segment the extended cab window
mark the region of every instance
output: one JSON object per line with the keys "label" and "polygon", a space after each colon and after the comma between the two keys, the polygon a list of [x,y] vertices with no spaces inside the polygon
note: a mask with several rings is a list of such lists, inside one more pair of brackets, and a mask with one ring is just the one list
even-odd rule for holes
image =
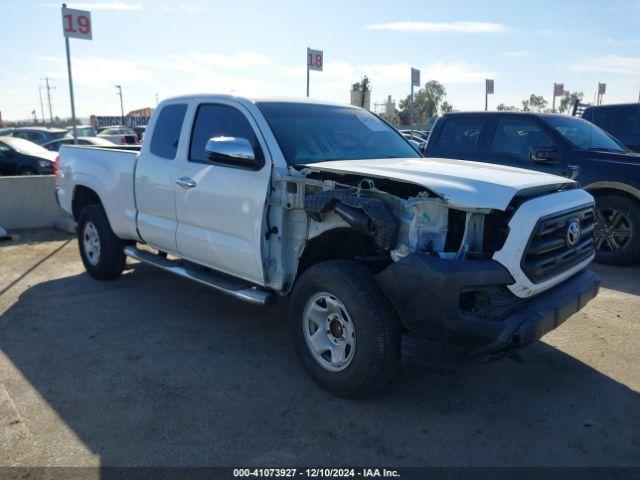
{"label": "extended cab window", "polygon": [[176,155],[181,130],[187,107],[187,104],[174,104],[163,107],[156,123],[151,141],[150,152],[153,154],[166,159],[173,160]]}
{"label": "extended cab window", "polygon": [[198,109],[195,120],[191,140],[189,159],[195,161],[208,161],[205,152],[205,147],[209,139],[222,136],[229,137],[245,138],[253,145],[256,156],[258,159],[262,154],[257,138],[253,129],[244,115],[237,109],[230,106],[218,104],[203,104]]}
{"label": "extended cab window", "polygon": [[516,118],[501,118],[498,123],[492,144],[491,151],[497,153],[506,153],[514,156],[521,160],[526,161],[530,160],[530,154],[532,147],[546,147],[553,146],[553,142],[551,138],[531,120]]}
{"label": "extended cab window", "polygon": [[446,149],[458,151],[476,151],[478,143],[483,127],[486,123],[486,119],[481,117],[462,117],[460,118],[451,118],[447,119],[439,138],[438,145]]}

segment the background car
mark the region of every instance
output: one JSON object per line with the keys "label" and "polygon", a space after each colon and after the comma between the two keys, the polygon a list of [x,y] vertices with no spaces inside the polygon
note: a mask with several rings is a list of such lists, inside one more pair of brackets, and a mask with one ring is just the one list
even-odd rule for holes
{"label": "background car", "polygon": [[53,174],[54,170],[53,163],[57,156],[55,152],[52,152],[30,141],[20,138],[0,136],[0,175],[42,175]]}
{"label": "background car", "polygon": [[[76,135],[79,137],[96,137],[97,133],[94,127],[90,125],[76,125]],[[72,126],[68,127],[67,126],[67,130],[70,135],[74,134],[73,133],[73,127]]]}
{"label": "background car", "polygon": [[36,127],[18,127],[8,129],[2,132],[2,136],[9,136],[24,139],[37,144],[41,145],[50,141],[70,135],[66,129],[60,128]]}
{"label": "background car", "polygon": [[[109,146],[113,147],[114,143],[104,138],[96,137],[78,137],[77,142],[78,145]],[[61,139],[54,140],[43,145],[47,150],[58,152],[61,145],[70,145],[74,144],[74,138],[63,138]]]}
{"label": "background car", "polygon": [[582,119],[564,115],[517,112],[467,112],[445,114],[435,123],[424,153],[425,157],[449,158],[515,166],[573,178],[596,199],[596,221],[595,238],[597,253],[596,260],[602,263],[618,265],[629,264],[640,257],[640,155],[631,151],[623,144],[594,124]]}
{"label": "background car", "polygon": [[134,144],[138,143],[137,136],[135,132],[129,128],[124,126],[110,126],[108,127],[104,127],[99,129],[97,135],[98,137],[106,139],[113,143],[122,145],[129,144]]}
{"label": "background car", "polygon": [[635,103],[631,104],[624,104],[593,106],[586,106],[582,115],[582,118],[595,124],[607,132],[626,145],[630,149],[640,153],[640,103]]}
{"label": "background car", "polygon": [[138,143],[142,143],[143,138],[146,131],[147,127],[146,125],[137,125],[139,126],[135,126],[132,128],[136,134]]}

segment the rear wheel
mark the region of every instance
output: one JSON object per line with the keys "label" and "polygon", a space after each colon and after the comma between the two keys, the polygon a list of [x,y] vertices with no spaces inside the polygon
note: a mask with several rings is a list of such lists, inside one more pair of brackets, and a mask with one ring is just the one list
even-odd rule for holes
{"label": "rear wheel", "polygon": [[600,263],[614,265],[624,265],[633,262],[640,255],[640,208],[636,202],[626,197],[614,195],[608,195],[596,198],[596,228],[595,233],[596,261]]}
{"label": "rear wheel", "polygon": [[400,345],[401,329],[395,311],[367,268],[355,262],[336,260],[317,264],[302,274],[293,291],[289,312],[291,326],[297,353],[303,365],[314,380],[332,393],[345,396],[365,396],[386,385],[395,373],[400,356]]}
{"label": "rear wheel", "polygon": [[97,204],[86,206],[80,215],[78,229],[78,241],[81,257],[86,270],[92,277],[102,280],[113,280],[119,277],[124,269],[126,262],[126,258],[123,251],[125,245],[123,241],[114,234],[111,228],[107,217],[102,206]]}

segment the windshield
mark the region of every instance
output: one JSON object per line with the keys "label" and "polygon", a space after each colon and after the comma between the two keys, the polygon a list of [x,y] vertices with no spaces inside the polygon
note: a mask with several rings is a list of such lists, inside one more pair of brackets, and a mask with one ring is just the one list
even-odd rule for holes
{"label": "windshield", "polygon": [[579,149],[584,150],[602,150],[620,152],[625,152],[627,148],[597,126],[587,121],[571,117],[551,116],[544,119],[573,145]]}
{"label": "windshield", "polygon": [[288,164],[295,165],[334,160],[347,160],[385,158],[416,158],[420,156],[414,148],[396,131],[376,116],[364,110],[346,106],[338,106],[277,102],[259,102],[257,104],[268,122]]}
{"label": "windshield", "polygon": [[44,153],[44,156],[49,156],[50,152],[43,147],[27,140],[15,137],[3,137],[2,141],[18,152],[28,155],[42,156]]}

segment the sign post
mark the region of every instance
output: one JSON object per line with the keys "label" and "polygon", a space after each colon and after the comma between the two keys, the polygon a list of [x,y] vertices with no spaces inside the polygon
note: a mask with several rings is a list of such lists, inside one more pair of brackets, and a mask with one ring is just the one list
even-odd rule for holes
{"label": "sign post", "polygon": [[91,16],[89,11],[85,11],[73,9],[68,9],[63,3],[62,10],[63,34],[65,38],[65,42],[68,74],[72,120],[72,124],[74,143],[77,143],[77,137],[76,120],[74,96],[71,64],[69,38],[76,38],[88,40],[92,40],[92,31]]}
{"label": "sign post", "polygon": [[564,95],[564,84],[562,84],[554,83],[554,87],[552,105],[552,112],[555,113],[555,103],[556,97],[560,97]]}
{"label": "sign post", "polygon": [[598,94],[597,105],[601,105],[602,101],[602,97],[606,92],[606,83],[598,83]]}
{"label": "sign post", "polygon": [[309,97],[309,88],[310,70],[323,71],[323,50],[314,50],[307,47],[307,73],[306,92],[306,96]]}
{"label": "sign post", "polygon": [[489,110],[488,109],[488,95],[490,94],[494,94],[494,80],[492,79],[486,79],[485,82],[485,111]]}
{"label": "sign post", "polygon": [[413,104],[414,96],[414,86],[420,86],[420,73],[421,73],[419,69],[411,68],[411,82],[410,105],[410,127],[411,135],[413,135],[413,123],[414,125],[413,116],[413,112],[414,108]]}

